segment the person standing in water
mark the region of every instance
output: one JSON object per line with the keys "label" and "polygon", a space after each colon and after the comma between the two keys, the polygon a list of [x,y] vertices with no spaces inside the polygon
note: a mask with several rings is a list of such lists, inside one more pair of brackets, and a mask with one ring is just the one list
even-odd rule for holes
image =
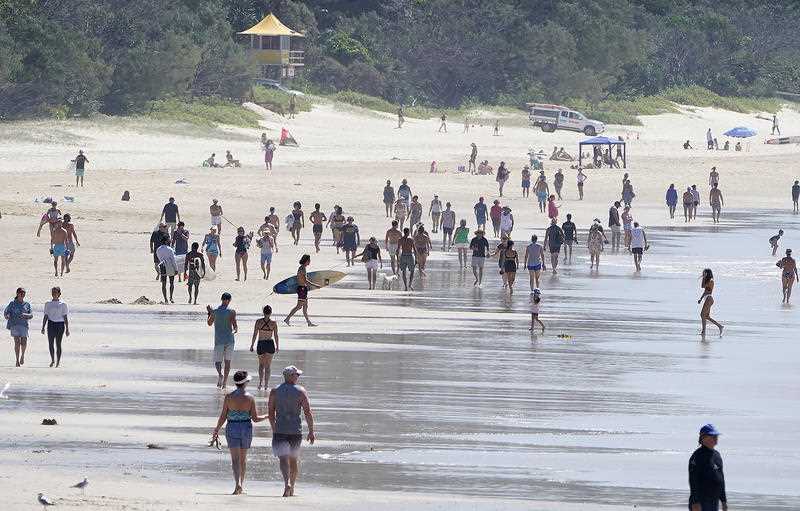
{"label": "person standing in water", "polygon": [[279,350],[279,339],[277,323],[271,319],[272,309],[270,305],[265,305],[262,310],[263,317],[258,319],[255,323],[251,341],[250,351],[253,352],[255,346],[255,351],[258,357],[258,363],[259,381],[257,389],[259,390],[268,388],[269,381],[271,374],[271,364],[274,356]]}
{"label": "person standing in water", "polygon": [[459,259],[459,268],[467,268],[467,251],[470,247],[469,229],[466,225],[466,220],[462,219],[458,228],[455,229],[455,233],[453,239],[453,244],[457,251]]}
{"label": "person standing in water", "polygon": [[348,267],[355,264],[355,254],[360,244],[360,233],[357,225],[353,223],[355,219],[351,216],[349,216],[341,230],[342,247],[345,253],[346,261]]}
{"label": "person standing in water", "polygon": [[[217,199],[213,199],[209,209],[211,220],[211,226],[216,229],[216,231],[220,236],[222,233],[222,226],[223,210]],[[214,267],[212,264],[212,270]]]}
{"label": "person standing in water", "polygon": [[405,121],[404,114],[404,109],[402,104],[400,104],[397,111],[397,127],[398,129],[402,128],[403,125]]}
{"label": "person standing in water", "polygon": [[434,194],[434,198],[431,202],[429,210],[429,216],[432,222],[432,233],[438,233],[438,229],[440,224],[440,220],[442,212],[442,203],[439,199],[438,195]]}
{"label": "person standing in water", "polygon": [[379,246],[375,237],[370,237],[368,242],[361,253],[354,256],[354,260],[358,257],[362,257],[362,260],[365,264],[367,274],[369,290],[373,290],[376,288],[377,276],[377,270],[382,268],[383,263]]}
{"label": "person standing in water", "polygon": [[170,197],[167,202],[163,207],[159,222],[165,222],[168,226],[170,238],[172,237],[177,227],[178,222],[180,222],[180,215],[179,208],[175,201],[175,197]]}
{"label": "person standing in water", "polygon": [[404,198],[400,197],[395,201],[394,207],[395,215],[395,220],[400,228],[403,229],[405,221],[408,215],[408,207]]}
{"label": "person standing in water", "polygon": [[312,230],[314,237],[315,250],[318,254],[320,251],[320,242],[323,229],[323,225],[327,220],[326,215],[321,211],[321,207],[319,203],[314,205],[314,211],[308,216],[312,224]]}
{"label": "person standing in water", "polygon": [[793,204],[793,213],[798,214],[800,211],[799,203],[800,199],[800,181],[796,180],[791,188],[791,192]]}
{"label": "person standing in water", "polygon": [[599,219],[595,218],[592,226],[590,227],[587,238],[587,248],[590,255],[590,270],[594,267],[599,270],[600,253],[604,250],[604,245],[608,242]]}
{"label": "person standing in water", "polygon": [[539,286],[541,271],[546,270],[543,246],[537,243],[538,238],[535,234],[531,238],[531,242],[526,248],[524,256],[525,264],[529,273],[531,292],[539,288]]}
{"label": "person standing in water", "polygon": [[578,244],[577,233],[577,228],[574,222],[572,222],[572,214],[566,214],[566,221],[562,224],[561,228],[564,235],[565,254],[564,261],[565,265],[568,261],[571,263],[573,249],[573,245]]}
{"label": "person standing in water", "polygon": [[474,204],[474,212],[476,220],[476,226],[478,230],[486,231],[485,230],[488,210],[483,197],[479,197],[478,203]]}
{"label": "person standing in water", "polygon": [[723,326],[712,318],[711,317],[711,309],[714,303],[713,293],[714,287],[714,277],[711,269],[707,268],[703,270],[701,278],[701,287],[703,291],[700,298],[697,303],[702,305],[700,314],[702,327],[700,335],[705,337],[706,331],[706,326],[707,322],[710,322],[719,328],[719,333],[722,337]]}
{"label": "person standing in water", "polygon": [[245,481],[247,452],[251,445],[252,439],[252,422],[261,422],[269,417],[265,415],[258,415],[255,398],[244,390],[251,378],[246,371],[236,371],[233,379],[236,389],[225,396],[222,409],[217,424],[212,433],[212,440],[216,440],[223,425],[227,422],[225,435],[227,444],[230,450],[232,467],[235,483],[235,487],[232,495],[238,495],[244,493],[243,485]]}
{"label": "person standing in water", "polygon": [[[489,249],[488,239],[487,241],[482,230],[479,229],[475,231],[475,236],[470,242],[469,247],[472,251],[472,257],[471,264],[473,273],[475,277],[474,287],[482,285],[485,261],[488,255]],[[462,223],[466,223],[463,219]]]}
{"label": "person standing in water", "polygon": [[296,274],[297,284],[297,294],[298,298],[295,306],[285,318],[284,321],[287,326],[290,326],[290,321],[292,317],[298,310],[302,309],[303,314],[309,327],[318,326],[310,321],[308,314],[308,293],[311,288],[319,288],[320,286],[311,281],[307,277],[307,267],[310,265],[311,259],[310,255],[304,254],[299,261],[299,267]]}
{"label": "person standing in water", "polygon": [[315,443],[314,419],[306,389],[296,383],[303,372],[293,365],[286,367],[283,371],[284,383],[270,391],[268,402],[268,416],[273,433],[272,442],[272,452],[278,459],[285,486],[283,496],[288,497],[294,496],[296,480],[299,474],[299,457],[302,440],[302,424],[300,414],[302,409],[308,430],[307,441],[311,444]]}
{"label": "person standing in water", "polygon": [[550,253],[552,272],[554,275],[558,273],[557,268],[559,261],[560,251],[565,239],[564,231],[559,227],[555,218],[551,219],[551,224],[547,229],[545,235],[544,244],[548,249]]}
{"label": "person standing in water", "polygon": [[222,389],[226,387],[230,369],[230,364],[234,348],[235,341],[234,334],[238,333],[238,327],[236,315],[236,311],[229,308],[232,297],[229,293],[225,292],[221,295],[221,304],[216,309],[212,309],[210,305],[207,305],[207,324],[214,327],[214,354],[213,358],[218,377],[217,387]]}
{"label": "person standing in water", "polygon": [[84,187],[85,164],[89,162],[81,149],[75,159],[71,160],[75,164],[76,186]]}
{"label": "person standing in water", "polygon": [[[198,250],[200,245],[194,241],[191,246],[191,250],[185,257],[183,270],[187,284],[189,299],[188,303],[197,305],[197,298],[199,291],[200,282],[205,275],[206,271],[205,263],[203,255]],[[194,302],[192,302],[192,296],[194,296]]]}
{"label": "person standing in water", "polygon": [[386,184],[383,190],[383,201],[385,209],[386,218],[390,218],[392,213],[392,209],[395,201],[395,193],[394,189],[391,185],[391,181],[387,179]]}
{"label": "person standing in water", "polygon": [[690,458],[688,466],[690,492],[689,501],[689,511],[717,511],[721,502],[723,511],[728,511],[722,456],[715,449],[718,443],[719,431],[711,424],[706,424],[699,430],[699,441],[700,447],[696,449]]}
{"label": "person standing in water", "polygon": [[522,197],[525,198],[529,197],[531,181],[531,174],[530,169],[528,165],[523,167],[521,173],[521,177]]}
{"label": "person standing in water", "polygon": [[644,229],[640,226],[638,222],[634,222],[631,231],[630,249],[633,255],[636,272],[641,271],[641,264],[644,251],[648,249],[647,238]]}
{"label": "person standing in water", "polygon": [[[398,256],[399,266],[402,275],[405,291],[413,290],[413,281],[416,262],[416,245],[414,241],[410,236],[410,228],[404,228],[402,237],[398,241],[398,247],[395,254]],[[407,271],[411,273],[407,279]]]}
{"label": "person standing in water", "polygon": [[721,191],[716,183],[712,185],[709,196],[710,205],[712,210],[712,219],[714,223],[719,223],[719,220],[721,212],[721,208],[724,204],[724,199]]}
{"label": "person standing in water", "polygon": [[544,323],[539,319],[541,300],[541,294],[540,289],[536,288],[531,291],[531,305],[530,309],[531,315],[531,325],[529,329],[532,333],[536,322],[541,326],[541,332],[544,333],[545,329]]}
{"label": "person standing in water", "polygon": [[503,273],[509,289],[509,294],[513,294],[513,288],[519,263],[518,253],[514,248],[514,242],[510,238],[506,243],[506,247],[503,256]]}
{"label": "person standing in water", "polygon": [[790,299],[793,285],[798,278],[798,272],[796,262],[791,256],[792,252],[791,248],[785,251],[786,256],[776,263],[776,266],[782,269],[782,285],[783,299],[782,303],[788,304]]}
{"label": "person standing in water", "polygon": [[390,229],[388,229],[385,235],[384,246],[390,258],[390,263],[393,275],[397,275],[398,270],[397,265],[397,253],[399,240],[402,236],[402,232],[398,228],[398,221],[392,220]]}
{"label": "person standing in water", "polygon": [[30,304],[25,301],[26,290],[20,286],[16,291],[15,298],[8,304],[4,310],[4,317],[7,321],[6,326],[10,333],[14,341],[14,348],[16,363],[16,367],[21,367],[25,362],[25,354],[27,343],[29,328],[29,322],[33,317],[32,310]]}
{"label": "person standing in water", "polygon": [[780,239],[784,233],[783,229],[779,229],[777,235],[771,237],[769,240],[770,245],[772,249],[772,255],[775,256],[777,252],[778,248],[778,244]]}
{"label": "person standing in water", "polygon": [[669,211],[670,219],[674,219],[674,216],[677,205],[678,200],[678,196],[677,191],[674,184],[670,184],[665,196],[666,203]]}
{"label": "person standing in water", "polygon": [[41,333],[47,335],[49,351],[51,359],[50,367],[59,367],[62,354],[62,340],[64,335],[69,336],[68,305],[60,300],[61,294],[60,286],[51,288],[52,301],[45,303],[44,308]]}
{"label": "person standing in water", "polygon": [[453,233],[455,228],[456,218],[455,212],[451,208],[451,202],[446,202],[445,209],[441,214],[440,224],[442,231],[442,251],[448,251],[453,242]]}

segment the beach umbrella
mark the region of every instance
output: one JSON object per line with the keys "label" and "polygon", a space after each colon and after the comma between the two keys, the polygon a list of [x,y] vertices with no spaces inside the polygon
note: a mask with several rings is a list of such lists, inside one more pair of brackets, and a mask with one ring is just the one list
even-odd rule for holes
{"label": "beach umbrella", "polygon": [[744,127],[736,127],[724,133],[725,136],[737,138],[747,138],[755,136],[757,133],[756,131],[750,128]]}

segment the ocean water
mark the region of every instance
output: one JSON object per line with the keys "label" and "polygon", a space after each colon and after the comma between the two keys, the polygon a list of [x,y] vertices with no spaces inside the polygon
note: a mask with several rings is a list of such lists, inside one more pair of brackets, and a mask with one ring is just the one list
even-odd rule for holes
{"label": "ocean water", "polygon": [[[335,296],[313,300],[313,315],[322,328],[285,331],[273,373],[290,362],[302,367],[317,419],[318,445],[303,452],[303,481],[327,486],[422,492],[443,492],[506,498],[686,507],[687,463],[702,423],[713,422],[722,432],[719,448],[724,458],[730,503],[743,510],[800,509],[800,391],[797,305],[782,306],[779,273],[775,265],[784,248],[796,241],[797,217],[776,212],[733,212],[717,227],[651,229],[642,273],[635,274],[630,254],[603,254],[600,271],[590,273],[585,248],[577,250],[572,264],[561,267],[559,275],[543,274],[542,320],[549,326],[545,334],[529,332],[528,274],[520,272],[513,298],[503,291],[495,267],[487,263],[487,277],[482,288],[473,288],[471,272],[459,272],[453,254],[434,254],[416,293],[365,293],[362,273],[344,281]],[[68,389],[27,389],[14,395],[6,410],[17,412],[98,411],[111,415],[141,414],[153,416],[151,431],[208,434],[220,407],[220,394],[215,391],[207,330],[196,327],[203,314],[115,313],[112,326],[116,335],[137,337],[137,345],[93,355],[130,363],[140,374],[118,371],[117,379],[141,378],[164,382],[149,393],[95,390],[78,394]],[[138,463],[151,469],[178,471],[202,479],[229,479],[227,461],[201,444],[186,444],[140,461],[121,438],[96,457],[90,448],[62,462],[87,464],[99,468]],[[250,486],[278,483],[277,466],[268,449],[268,426],[258,425],[249,465]],[[712,268],[716,283],[713,316],[726,326],[721,338],[711,324],[705,340],[699,333],[700,271]],[[245,315],[233,366],[255,371],[255,357],[244,347],[253,318]],[[91,335],[111,335],[107,314],[88,312],[73,315]],[[158,348],[158,335],[193,335],[201,331],[196,348]],[[208,428],[160,426],[158,415],[209,419]],[[778,256],[771,256],[767,239],[780,227],[787,231]],[[353,314],[329,314],[325,311],[344,302]],[[521,254],[530,231],[515,232]]]}

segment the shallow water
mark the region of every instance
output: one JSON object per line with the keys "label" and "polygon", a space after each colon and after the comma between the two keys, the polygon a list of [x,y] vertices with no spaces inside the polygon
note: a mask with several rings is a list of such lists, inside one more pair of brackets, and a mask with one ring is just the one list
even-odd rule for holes
{"label": "shallow water", "polygon": [[[681,226],[647,231],[652,248],[645,256],[643,273],[634,274],[630,255],[603,255],[600,272],[590,273],[584,249],[556,277],[544,274],[542,319],[549,327],[545,335],[529,334],[527,274],[519,274],[516,294],[510,299],[500,288],[496,268],[487,263],[487,282],[474,289],[470,272],[458,272],[453,255],[433,255],[428,274],[413,295],[395,293],[380,303],[395,306],[396,318],[373,314],[359,278],[345,280],[335,298],[315,299],[312,314],[326,328],[287,331],[274,368],[293,363],[303,368],[318,422],[319,445],[304,453],[303,480],[338,487],[457,493],[547,500],[685,507],[687,459],[696,445],[696,431],[704,422],[714,422],[723,432],[719,447],[725,459],[730,502],[740,509],[800,509],[800,430],[800,384],[795,371],[800,351],[791,334],[799,325],[794,307],[781,307],[779,273],[766,241],[780,226],[791,234],[799,223],[796,217],[766,211],[755,214],[727,213],[720,226],[687,231]],[[30,389],[15,394],[7,409],[23,412],[85,411],[119,415],[168,413],[188,418],[216,416],[221,398],[214,391],[208,333],[195,327],[203,314],[115,314],[113,331],[149,347],[108,350],[101,357],[148,362],[149,372],[138,377],[165,382],[163,388],[145,393]],[[142,461],[123,441],[103,447],[115,456],[75,455],[62,463],[85,463],[100,467],[129,463],[217,478],[228,477],[227,461],[204,447],[188,445],[156,453]],[[698,335],[699,274],[704,267],[713,268],[716,278],[714,317],[726,324],[725,336],[719,339],[712,325],[704,342]],[[276,464],[265,445],[268,426],[259,425],[249,468],[251,485],[277,481]],[[159,335],[186,335],[187,331],[203,331],[194,348],[153,349]],[[366,349],[293,349],[291,340],[363,343]],[[76,313],[73,320],[98,335],[108,331],[106,314]],[[255,370],[254,356],[244,350],[247,336],[240,334],[233,366]],[[341,300],[352,302],[352,315],[325,316],[326,304]],[[144,429],[208,434],[213,418],[206,428],[176,428],[155,422]],[[177,378],[184,384],[177,395],[173,381],[183,367],[188,375]],[[254,317],[242,317],[247,333]],[[119,380],[137,377],[122,371]],[[521,240],[531,233],[514,233]],[[556,338],[563,331],[573,338]]]}

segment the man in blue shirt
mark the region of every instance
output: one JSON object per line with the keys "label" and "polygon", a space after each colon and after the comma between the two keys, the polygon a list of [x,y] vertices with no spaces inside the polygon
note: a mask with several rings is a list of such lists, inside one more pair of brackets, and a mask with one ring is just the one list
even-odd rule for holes
{"label": "man in blue shirt", "polygon": [[[208,318],[207,319],[207,324],[214,327],[214,362],[218,375],[217,388],[225,388],[230,370],[230,364],[234,347],[234,334],[238,332],[238,327],[236,319],[236,311],[228,307],[232,298],[230,294],[226,292],[221,295],[221,304],[218,308],[212,309],[210,305],[207,305]],[[222,369],[224,362],[224,374]]]}

